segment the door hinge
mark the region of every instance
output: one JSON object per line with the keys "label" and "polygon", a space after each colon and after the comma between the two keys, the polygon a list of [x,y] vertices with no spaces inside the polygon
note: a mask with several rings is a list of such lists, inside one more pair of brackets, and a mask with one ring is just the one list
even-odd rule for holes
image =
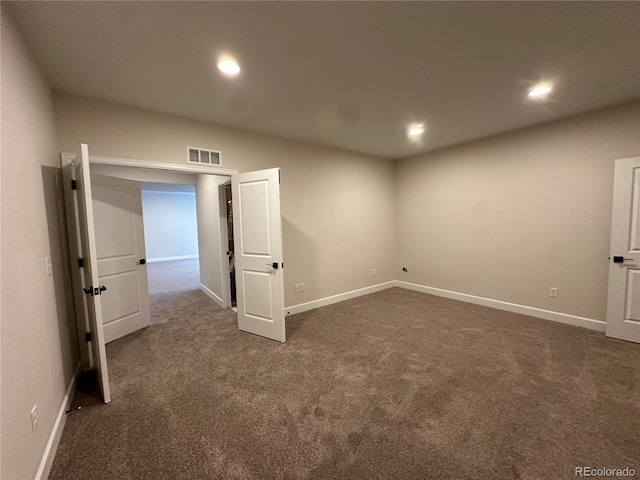
{"label": "door hinge", "polygon": [[281,171],[279,167],[278,169],[278,178],[279,176],[278,181],[280,185],[281,183]]}
{"label": "door hinge", "polygon": [[78,258],[78,266],[79,268],[83,268],[85,266],[84,263],[84,259],[82,258]]}
{"label": "door hinge", "polygon": [[92,336],[91,332],[86,332],[85,335],[85,341],[87,342],[91,342],[92,340]]}
{"label": "door hinge", "polygon": [[75,180],[71,180],[71,189],[73,190],[77,190],[77,181]]}

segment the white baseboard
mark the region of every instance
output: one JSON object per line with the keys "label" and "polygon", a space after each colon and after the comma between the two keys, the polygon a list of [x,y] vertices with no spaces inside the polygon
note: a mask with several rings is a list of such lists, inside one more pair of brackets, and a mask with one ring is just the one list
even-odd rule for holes
{"label": "white baseboard", "polygon": [[392,281],[387,282],[355,290],[312,301],[284,308],[286,315],[291,315],[333,304],[354,298],[391,288],[395,286],[395,282]]}
{"label": "white baseboard", "polygon": [[585,328],[601,332],[605,331],[606,322],[599,320],[557,312],[486,298],[442,289],[431,287],[400,281],[396,281],[395,286],[402,288],[465,302],[489,307],[497,309],[531,316],[561,323]]}
{"label": "white baseboard", "polygon": [[66,412],[69,408],[74,396],[77,379],[80,374],[82,366],[79,362],[71,380],[68,386],[56,419],[42,458],[35,478],[37,480],[45,480],[48,478],[64,427],[66,423]]}
{"label": "white baseboard", "polygon": [[200,284],[200,289],[209,297],[222,307],[223,307],[223,300],[215,293],[207,287],[201,283]]}
{"label": "white baseboard", "polygon": [[182,260],[191,259],[195,259],[199,258],[199,255],[195,254],[197,255],[186,255],[180,256],[166,257],[150,258],[146,259],[147,264],[148,263],[153,263],[169,261]]}

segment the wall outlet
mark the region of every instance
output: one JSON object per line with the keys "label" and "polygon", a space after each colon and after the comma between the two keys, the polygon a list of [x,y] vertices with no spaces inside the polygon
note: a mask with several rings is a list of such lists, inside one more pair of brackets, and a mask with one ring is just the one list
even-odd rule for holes
{"label": "wall outlet", "polygon": [[301,283],[300,286],[300,291],[304,292],[305,290],[305,283]]}
{"label": "wall outlet", "polygon": [[301,288],[300,284],[295,284],[295,293],[299,293],[301,290]]}
{"label": "wall outlet", "polygon": [[37,405],[34,405],[31,410],[31,421],[32,429],[33,433],[36,433],[37,429],[38,418],[37,413]]}
{"label": "wall outlet", "polygon": [[49,276],[52,275],[52,262],[50,257],[46,257],[45,260],[46,273],[48,277]]}
{"label": "wall outlet", "polygon": [[372,272],[372,276],[376,276],[377,274],[377,269],[373,269]]}
{"label": "wall outlet", "polygon": [[552,287],[550,287],[549,290],[549,296],[553,298],[557,298],[558,296],[558,288]]}

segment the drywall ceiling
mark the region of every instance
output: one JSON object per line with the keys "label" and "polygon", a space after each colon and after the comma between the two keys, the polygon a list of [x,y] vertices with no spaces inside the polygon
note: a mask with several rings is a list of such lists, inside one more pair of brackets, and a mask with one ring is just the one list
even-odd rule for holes
{"label": "drywall ceiling", "polygon": [[[164,112],[390,158],[397,158],[614,104],[640,97],[640,2],[16,2],[9,7],[54,89]],[[220,54],[232,54],[243,70],[234,80],[221,75],[216,66]],[[546,101],[533,102],[525,96],[530,86],[542,81],[553,82],[555,89]],[[409,142],[404,129],[409,122],[424,122],[427,130],[421,142]]]}

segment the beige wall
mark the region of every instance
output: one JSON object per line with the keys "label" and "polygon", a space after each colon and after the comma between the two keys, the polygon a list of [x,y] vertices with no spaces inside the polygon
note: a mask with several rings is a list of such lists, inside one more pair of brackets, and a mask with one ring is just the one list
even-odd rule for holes
{"label": "beige wall", "polygon": [[[281,196],[283,224],[285,275],[285,305],[290,306],[392,280],[394,252],[394,190],[393,161],[268,136],[66,94],[55,94],[58,139],[61,151],[74,151],[81,142],[88,143],[91,154],[116,157],[185,164],[187,145],[221,150],[223,166],[243,172],[279,166],[282,170]],[[306,283],[306,292],[294,294],[294,283]],[[373,268],[377,269],[377,277],[372,276]]]}
{"label": "beige wall", "polygon": [[220,298],[220,300],[224,300],[224,296],[221,277],[221,244],[219,196],[218,183],[223,178],[211,175],[198,175],[196,187],[196,203],[198,223],[198,234],[200,277],[200,283]]}
{"label": "beige wall", "polygon": [[[74,322],[71,309],[67,309],[69,276],[66,252],[59,184],[60,174],[52,95],[3,8],[1,18],[1,48],[2,68],[1,91],[1,158],[1,214],[2,220],[1,243],[1,416],[1,478],[6,479],[21,479],[34,478],[78,359]],[[38,430],[32,434],[30,411],[35,403],[38,407]],[[53,276],[46,276],[45,257],[52,257]]]}
{"label": "beige wall", "polygon": [[[640,101],[631,104],[574,117],[402,160],[396,163],[396,232],[399,267],[408,267],[408,273],[398,273],[397,279],[433,287],[605,321],[614,159],[640,155]],[[547,295],[551,286],[559,288],[559,298],[553,299]]]}

